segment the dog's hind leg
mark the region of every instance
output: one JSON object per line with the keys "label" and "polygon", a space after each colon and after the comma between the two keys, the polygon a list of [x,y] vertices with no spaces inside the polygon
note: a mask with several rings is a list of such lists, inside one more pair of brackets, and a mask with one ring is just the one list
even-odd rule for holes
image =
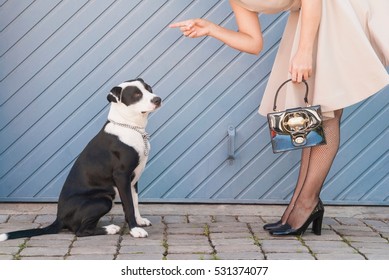
{"label": "dog's hind leg", "polygon": [[111,209],[112,205],[112,202],[106,200],[97,202],[97,198],[89,203],[81,209],[82,219],[80,225],[74,233],[79,237],[98,235],[116,234],[120,231],[120,227],[112,224],[107,226],[98,227],[97,225],[101,217],[108,213]]}

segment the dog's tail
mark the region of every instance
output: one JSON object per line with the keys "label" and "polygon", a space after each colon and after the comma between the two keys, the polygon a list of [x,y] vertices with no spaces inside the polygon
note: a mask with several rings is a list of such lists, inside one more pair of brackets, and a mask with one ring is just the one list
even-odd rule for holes
{"label": "dog's tail", "polygon": [[63,226],[62,225],[57,218],[52,224],[48,226],[43,228],[31,229],[16,231],[0,234],[0,242],[5,241],[11,239],[23,238],[36,236],[50,234],[55,234],[59,233]]}

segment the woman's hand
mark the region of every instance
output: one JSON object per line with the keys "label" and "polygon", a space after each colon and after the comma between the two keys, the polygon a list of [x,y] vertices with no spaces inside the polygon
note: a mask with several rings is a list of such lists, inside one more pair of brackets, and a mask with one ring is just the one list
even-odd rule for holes
{"label": "woman's hand", "polygon": [[301,29],[300,34],[299,45],[296,53],[290,62],[289,72],[290,72],[292,80],[295,82],[301,82],[303,79],[306,80],[312,75],[313,69],[313,56],[314,44],[317,33],[321,19],[322,5],[322,0],[301,0]]}
{"label": "woman's hand", "polygon": [[309,78],[312,74],[313,68],[312,61],[312,51],[304,51],[298,50],[296,54],[294,56],[290,63],[289,71],[291,75],[292,81],[300,83],[303,80],[308,80]]}
{"label": "woman's hand", "polygon": [[184,36],[191,38],[196,38],[210,35],[210,31],[214,23],[204,19],[196,18],[198,19],[192,19],[174,23],[170,25],[169,26],[169,27],[174,28],[180,28],[180,29]]}
{"label": "woman's hand", "polygon": [[257,13],[248,10],[240,6],[231,0],[230,2],[232,9],[235,15],[238,27],[238,31],[230,30],[205,19],[201,18],[192,19],[174,23],[168,26],[174,28],[179,28],[183,35],[190,38],[196,38],[204,36],[210,36],[226,44],[231,47],[240,51],[252,54],[258,54],[262,49],[263,45],[262,34]]}

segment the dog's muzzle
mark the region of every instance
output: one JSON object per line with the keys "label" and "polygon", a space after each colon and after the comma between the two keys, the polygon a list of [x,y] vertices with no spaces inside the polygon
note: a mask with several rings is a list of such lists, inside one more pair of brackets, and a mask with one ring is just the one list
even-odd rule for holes
{"label": "dog's muzzle", "polygon": [[160,97],[154,97],[151,101],[152,104],[156,105],[156,109],[157,108],[161,106],[161,101],[162,101]]}

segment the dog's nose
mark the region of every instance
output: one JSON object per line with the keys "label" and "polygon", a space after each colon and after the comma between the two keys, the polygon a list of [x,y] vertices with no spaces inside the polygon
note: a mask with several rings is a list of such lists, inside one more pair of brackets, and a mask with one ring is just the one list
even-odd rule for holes
{"label": "dog's nose", "polygon": [[161,104],[161,98],[159,97],[155,97],[150,101],[157,106],[160,106]]}

